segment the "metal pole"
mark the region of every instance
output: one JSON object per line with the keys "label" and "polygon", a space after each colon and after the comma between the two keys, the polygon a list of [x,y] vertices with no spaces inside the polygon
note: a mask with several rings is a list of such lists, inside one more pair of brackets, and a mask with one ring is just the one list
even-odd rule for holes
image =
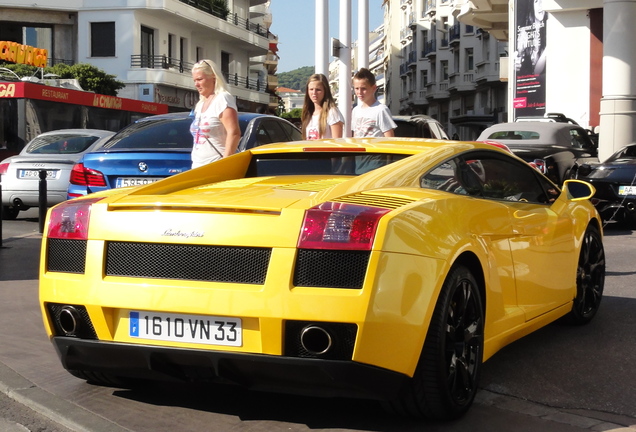
{"label": "metal pole", "polygon": [[39,232],[43,234],[47,208],[47,184],[46,180],[47,172],[46,170],[39,170]]}
{"label": "metal pole", "polygon": [[2,192],[1,181],[2,175],[0,175],[0,249],[3,245],[2,244],[3,239],[2,228],[2,222],[4,217],[3,212],[3,206],[1,196],[2,198]]}

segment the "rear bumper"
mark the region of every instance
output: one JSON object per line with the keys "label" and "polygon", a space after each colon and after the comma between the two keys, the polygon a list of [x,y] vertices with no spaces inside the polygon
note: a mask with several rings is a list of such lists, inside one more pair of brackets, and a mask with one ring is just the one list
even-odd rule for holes
{"label": "rear bumper", "polygon": [[632,219],[636,218],[636,199],[630,199],[615,201],[599,199],[593,199],[593,203],[599,213],[604,221],[611,220],[615,220]]}
{"label": "rear bumper", "polygon": [[348,397],[364,399],[385,400],[395,399],[410,378],[402,374],[376,367],[350,361],[298,358],[279,356],[174,348],[144,345],[134,345],[81,339],[70,337],[53,337],[52,341],[64,367],[68,370],[76,370],[108,373],[121,377],[175,381],[220,383],[237,385],[253,390],[321,397]]}
{"label": "rear bumper", "polygon": [[[2,205],[21,208],[39,207],[39,190],[29,191],[8,190],[3,187],[2,194]],[[66,190],[49,190],[47,192],[47,206],[49,207],[61,203],[67,199],[67,195]]]}

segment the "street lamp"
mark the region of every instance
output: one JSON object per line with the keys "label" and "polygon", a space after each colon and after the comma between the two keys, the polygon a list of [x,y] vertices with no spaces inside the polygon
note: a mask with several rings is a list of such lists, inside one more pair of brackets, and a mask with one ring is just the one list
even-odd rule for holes
{"label": "street lamp", "polygon": [[11,75],[18,80],[20,80],[20,77],[13,71],[9,69],[4,67],[0,67],[0,75],[10,74]]}

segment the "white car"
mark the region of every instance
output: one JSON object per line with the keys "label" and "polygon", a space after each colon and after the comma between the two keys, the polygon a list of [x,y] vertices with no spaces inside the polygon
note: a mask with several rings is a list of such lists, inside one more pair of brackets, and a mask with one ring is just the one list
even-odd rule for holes
{"label": "white car", "polygon": [[15,219],[20,211],[39,206],[40,171],[46,170],[47,208],[67,199],[67,192],[71,170],[76,162],[87,152],[91,150],[103,139],[107,139],[115,133],[111,131],[91,129],[63,129],[40,134],[29,142],[19,154],[8,158],[0,162],[0,169],[2,192],[2,213],[4,219]]}

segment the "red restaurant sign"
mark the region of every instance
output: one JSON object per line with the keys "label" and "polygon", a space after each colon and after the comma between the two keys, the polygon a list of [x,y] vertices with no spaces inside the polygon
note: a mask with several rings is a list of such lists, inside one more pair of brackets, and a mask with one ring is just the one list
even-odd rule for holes
{"label": "red restaurant sign", "polygon": [[163,114],[168,112],[168,105],[123,98],[114,96],[110,96],[81,91],[25,82],[0,82],[0,98],[26,98],[81,105],[109,109],[123,110],[151,114]]}

